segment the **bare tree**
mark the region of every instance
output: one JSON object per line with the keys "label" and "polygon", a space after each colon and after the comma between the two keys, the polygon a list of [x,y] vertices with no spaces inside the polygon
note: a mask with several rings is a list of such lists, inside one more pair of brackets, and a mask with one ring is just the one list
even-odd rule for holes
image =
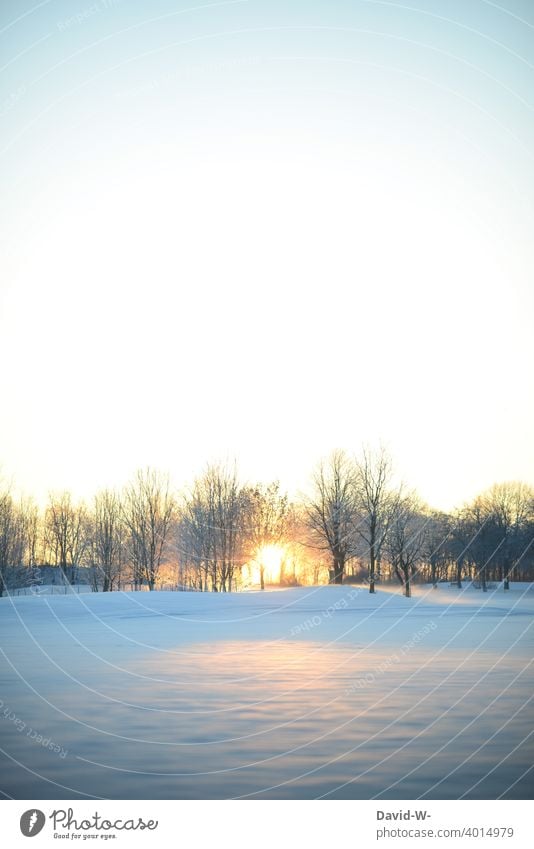
{"label": "bare tree", "polygon": [[524,553],[524,530],[534,518],[534,490],[520,481],[496,484],[476,497],[471,503],[464,506],[456,518],[456,535],[465,541],[465,557],[476,567],[476,575],[482,589],[486,592],[488,577],[501,581],[505,590],[509,589],[510,577]]}
{"label": "bare tree", "polygon": [[25,542],[25,563],[30,568],[34,568],[38,565],[39,559],[39,546],[41,526],[39,510],[34,501],[30,498],[22,498],[20,505],[20,512],[24,538]]}
{"label": "bare tree", "polygon": [[113,591],[115,582],[120,580],[125,558],[125,533],[122,507],[119,495],[114,491],[106,489],[95,495],[92,520],[92,547],[93,569],[95,576],[95,590],[101,583],[103,592]]}
{"label": "bare tree", "polygon": [[170,528],[175,511],[175,503],[170,493],[168,477],[148,467],[146,470],[139,470],[134,480],[126,489],[124,498],[123,515],[129,534],[134,574],[134,586],[138,589],[145,581],[150,591],[154,590],[160,567],[167,553]]}
{"label": "bare tree", "polygon": [[449,541],[451,537],[450,519],[445,513],[438,511],[430,511],[421,554],[423,560],[429,567],[429,579],[435,589],[439,580],[446,578],[451,558]]}
{"label": "bare tree", "polygon": [[191,492],[184,496],[182,507],[177,529],[177,541],[176,545],[182,573],[189,586],[202,591],[208,591],[209,568],[208,517],[208,507],[203,496],[203,487],[198,479],[193,486]]}
{"label": "bare tree", "polygon": [[87,547],[88,541],[86,532],[87,528],[87,512],[84,504],[74,505],[69,491],[58,494],[51,494],[45,513],[45,543],[49,557],[61,570],[64,580],[68,583],[76,583],[77,569],[81,562]]}
{"label": "bare tree", "polygon": [[254,487],[248,488],[244,493],[244,497],[247,502],[247,547],[249,551],[248,559],[258,564],[260,575],[260,589],[265,590],[265,563],[261,553],[267,547],[279,544],[284,537],[289,519],[289,507],[287,495],[280,492],[279,481],[266,485],[259,484]]}
{"label": "bare tree", "polygon": [[505,482],[494,485],[479,497],[482,512],[495,525],[496,533],[502,540],[496,559],[499,573],[498,577],[503,583],[504,590],[509,590],[509,581],[516,561],[521,553],[522,547],[519,543],[522,530],[529,520],[534,519],[534,489],[522,482]]}
{"label": "bare tree", "polygon": [[181,523],[183,552],[196,563],[201,589],[226,592],[235,587],[238,571],[243,564],[245,556],[245,522],[247,514],[247,500],[245,491],[239,483],[236,469],[217,464],[208,466],[204,474],[196,480],[190,493],[185,500]]}
{"label": "bare tree", "polygon": [[466,509],[462,509],[456,510],[450,518],[451,535],[448,546],[455,569],[454,572],[454,580],[458,589],[462,589],[462,581],[464,577],[465,566],[468,560],[467,554],[472,538],[473,530],[470,524],[467,520]]}
{"label": "bare tree", "polygon": [[459,530],[462,537],[467,540],[464,551],[465,559],[474,567],[476,579],[483,591],[487,591],[488,572],[505,541],[504,536],[499,531],[495,518],[492,513],[488,512],[484,499],[479,495],[471,504],[467,505],[459,512]]}
{"label": "bare tree", "polygon": [[1,594],[13,586],[14,571],[21,567],[24,550],[24,539],[20,513],[13,499],[9,488],[4,486],[0,492],[0,586]]}
{"label": "bare tree", "polygon": [[410,494],[399,499],[390,518],[386,540],[387,553],[396,575],[403,587],[406,597],[411,597],[411,586],[416,567],[422,556],[425,544],[425,533],[428,521],[422,512],[421,506],[415,494]]}
{"label": "bare tree", "polygon": [[320,463],[313,477],[313,490],[311,495],[305,502],[308,523],[312,534],[312,545],[324,551],[329,551],[332,561],[332,578],[334,583],[342,584],[346,563],[354,555],[355,549],[356,530],[358,519],[356,495],[356,477],[354,465],[344,451],[337,450],[326,460]]}
{"label": "bare tree", "polygon": [[360,518],[358,531],[365,545],[369,564],[369,592],[374,594],[376,581],[380,574],[380,563],[383,546],[387,536],[390,522],[401,492],[391,493],[390,486],[392,471],[391,457],[382,446],[377,452],[364,447],[361,460],[356,463],[357,480],[356,484],[357,498],[357,506]]}

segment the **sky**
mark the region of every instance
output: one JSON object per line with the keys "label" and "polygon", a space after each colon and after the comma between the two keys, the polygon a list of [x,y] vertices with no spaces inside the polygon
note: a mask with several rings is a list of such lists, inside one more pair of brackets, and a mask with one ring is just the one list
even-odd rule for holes
{"label": "sky", "polygon": [[236,458],[245,480],[279,480],[293,495],[306,487],[316,461],[337,447],[358,453],[363,443],[388,446],[398,474],[434,506],[449,510],[498,480],[522,479],[534,485],[533,307],[534,9],[531,2],[475,0],[238,0],[231,2],[108,0],[20,0],[1,4],[0,189],[3,197],[0,299],[0,468],[18,489],[44,500],[50,490],[71,489],[79,498],[125,482],[137,468],[149,465],[168,471],[177,486],[190,481],[210,461]]}

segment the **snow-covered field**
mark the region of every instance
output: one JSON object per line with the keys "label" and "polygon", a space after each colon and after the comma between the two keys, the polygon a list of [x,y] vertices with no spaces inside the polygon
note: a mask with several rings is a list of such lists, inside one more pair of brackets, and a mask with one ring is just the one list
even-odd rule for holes
{"label": "snow-covered field", "polygon": [[509,593],[447,587],[418,589],[412,600],[384,587],[374,596],[359,587],[326,587],[237,594],[155,593],[42,595],[0,599],[0,789],[13,798],[386,798],[532,798],[534,786],[533,704],[534,586],[515,584]]}

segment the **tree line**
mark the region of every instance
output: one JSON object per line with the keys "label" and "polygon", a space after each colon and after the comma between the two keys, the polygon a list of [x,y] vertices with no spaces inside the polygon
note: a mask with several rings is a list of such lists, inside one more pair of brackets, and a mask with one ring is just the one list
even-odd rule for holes
{"label": "tree line", "polygon": [[[356,457],[338,449],[316,466],[306,495],[292,502],[277,482],[252,484],[242,482],[234,465],[210,464],[191,486],[178,494],[172,490],[168,476],[151,468],[140,470],[122,490],[101,490],[89,503],[74,500],[69,492],[51,493],[43,510],[31,498],[15,499],[9,486],[0,484],[0,586],[2,593],[41,583],[52,569],[64,584],[89,583],[94,591],[170,588],[227,592],[275,581],[284,585],[355,582],[365,582],[373,594],[381,582],[398,581],[408,597],[415,582],[453,582],[461,587],[464,580],[474,581],[484,592],[493,581],[508,589],[511,580],[534,580],[534,489],[523,482],[498,483],[450,514],[434,510],[403,484],[394,484],[391,456],[383,449],[364,449]],[[277,555],[277,575],[268,574],[268,551]]]}

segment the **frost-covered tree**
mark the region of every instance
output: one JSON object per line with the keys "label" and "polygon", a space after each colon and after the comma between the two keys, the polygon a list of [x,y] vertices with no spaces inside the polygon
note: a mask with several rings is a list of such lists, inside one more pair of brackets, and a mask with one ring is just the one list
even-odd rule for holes
{"label": "frost-covered tree", "polygon": [[463,538],[466,542],[464,549],[464,556],[471,564],[474,570],[474,577],[484,592],[487,592],[488,573],[505,541],[504,536],[500,533],[494,516],[486,510],[483,499],[477,497],[472,503],[464,507],[460,513],[459,522]]}
{"label": "frost-covered tree", "polygon": [[261,553],[266,547],[278,545],[283,539],[287,529],[289,520],[289,506],[287,494],[281,493],[279,482],[273,482],[267,485],[259,484],[253,487],[248,487],[244,492],[244,499],[246,503],[246,537],[249,560],[258,564],[261,590],[265,589],[265,564]]}
{"label": "frost-covered tree", "polygon": [[0,485],[0,595],[5,591],[34,585],[40,583],[39,571],[35,567],[35,555],[37,524],[37,511],[32,502],[25,500],[16,503],[11,494],[10,488],[4,485]]}
{"label": "frost-covered tree", "polygon": [[354,464],[344,451],[338,450],[331,454],[329,458],[320,462],[313,476],[311,495],[304,501],[308,523],[311,533],[311,543],[316,549],[329,552],[331,557],[333,583],[342,584],[347,561],[354,556],[356,549],[356,534],[358,522],[358,512],[356,492],[356,472]]}
{"label": "frost-covered tree", "polygon": [[44,527],[46,556],[55,565],[59,567],[66,583],[75,583],[77,576],[77,570],[81,563],[87,548],[89,541],[87,534],[87,511],[83,503],[74,504],[70,493],[65,491],[58,494],[51,494],[45,512]]}
{"label": "frost-covered tree", "polygon": [[423,547],[421,552],[423,563],[427,565],[428,579],[435,588],[440,580],[446,579],[451,558],[450,540],[452,535],[450,517],[441,511],[431,511],[428,518]]}
{"label": "frost-covered tree", "polygon": [[169,550],[170,533],[175,512],[175,502],[170,492],[169,477],[153,469],[138,470],[133,482],[126,488],[123,501],[123,518],[129,534],[130,553],[133,567],[134,585],[137,590],[145,581],[150,591],[154,590],[161,566]]}
{"label": "frost-covered tree", "polygon": [[392,475],[392,461],[387,451],[382,447],[376,451],[364,447],[361,458],[356,463],[356,504],[359,517],[358,532],[365,546],[365,552],[369,565],[369,592],[374,594],[376,581],[379,574],[382,551],[388,532],[390,522],[398,501],[399,493],[392,492],[390,488]]}
{"label": "frost-covered tree", "polygon": [[107,489],[102,491],[95,495],[91,520],[91,553],[93,580],[93,588],[98,590],[101,585],[103,592],[112,591],[120,581],[126,557],[126,531],[120,496],[114,491]]}
{"label": "frost-covered tree", "polygon": [[528,539],[525,547],[525,531],[534,518],[534,490],[522,482],[506,482],[496,484],[476,497],[472,502],[464,506],[456,517],[456,533],[465,543],[465,558],[470,560],[474,566],[480,586],[486,591],[488,577],[501,581],[505,590],[509,589],[510,578],[517,564],[521,562],[530,546]]}
{"label": "frost-covered tree", "polygon": [[239,482],[236,468],[213,463],[207,467],[203,475],[196,479],[190,492],[185,496],[180,525],[182,558],[189,558],[197,572],[200,589],[226,592],[235,587],[239,571],[245,559],[245,534],[248,502],[245,491]]}
{"label": "frost-covered tree", "polygon": [[2,592],[9,589],[11,582],[10,578],[13,569],[21,565],[23,550],[23,541],[21,531],[20,517],[10,491],[8,487],[3,487],[0,491],[0,588]]}
{"label": "frost-covered tree", "polygon": [[534,519],[534,489],[522,482],[505,482],[496,484],[482,494],[479,499],[483,514],[487,517],[495,528],[495,536],[499,537],[502,541],[495,556],[498,572],[498,579],[502,581],[505,590],[509,590],[509,581],[515,565],[522,553],[522,530],[528,522]]}
{"label": "frost-covered tree", "polygon": [[428,519],[423,513],[421,505],[416,495],[412,493],[399,498],[392,513],[385,542],[389,560],[398,579],[403,586],[406,597],[411,597],[412,583],[416,568],[422,557],[425,545],[425,535],[428,523]]}

